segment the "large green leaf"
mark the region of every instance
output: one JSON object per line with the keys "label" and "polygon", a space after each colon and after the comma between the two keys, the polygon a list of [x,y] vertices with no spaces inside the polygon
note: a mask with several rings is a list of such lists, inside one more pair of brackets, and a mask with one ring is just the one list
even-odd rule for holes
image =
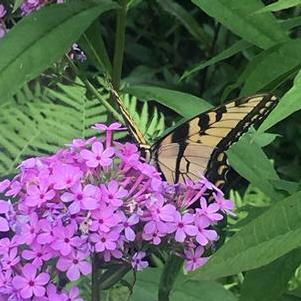
{"label": "large green leaf", "polygon": [[260,13],[273,11],[273,12],[289,8],[299,5],[301,5],[301,0],[280,0],[276,2],[266,6],[258,11],[257,13]]}
{"label": "large green leaf", "polygon": [[0,101],[2,101],[15,92],[27,81],[31,80],[37,76],[54,62],[61,58],[75,40],[76,41],[92,22],[95,19],[101,14],[111,9],[116,8],[116,4],[108,0],[99,1],[91,0],[75,0],[70,3],[48,6],[23,18],[0,42]]}
{"label": "large green leaf", "polygon": [[181,286],[175,288],[174,292],[171,295],[170,301],[237,301],[236,297],[229,291],[228,291],[220,284],[216,282],[210,281],[188,281],[182,283]]}
{"label": "large green leaf", "polygon": [[243,40],[240,40],[236,42],[231,46],[215,56],[208,60],[204,62],[201,62],[191,69],[186,71],[185,72],[182,76],[181,79],[182,80],[209,66],[210,66],[228,58],[233,56],[242,51],[247,49],[252,46],[251,44]]}
{"label": "large green leaf", "polygon": [[277,22],[274,16],[270,13],[260,14],[254,14],[252,13],[264,7],[263,3],[259,0],[237,1],[239,0],[190,0],[196,5],[208,14],[217,20],[234,33],[249,42],[261,48],[265,49],[288,38],[287,36]]}
{"label": "large green leaf", "polygon": [[[189,301],[221,301],[219,300],[228,301],[235,301],[237,300],[232,293],[226,290],[222,285],[212,281],[191,281],[186,277],[182,276],[180,280],[175,285],[170,295],[170,301],[178,301],[182,300]],[[138,274],[136,284],[134,287],[133,295],[131,296],[130,301],[153,301],[158,300],[157,292],[161,271],[162,273],[161,269],[155,268],[150,268]]]}
{"label": "large green leaf", "polygon": [[274,82],[279,83],[284,76],[293,71],[301,65],[301,39],[297,39],[295,40],[291,40],[281,44],[275,46],[267,50],[262,52],[251,61],[245,70],[240,80],[244,80],[245,82],[244,86],[241,92],[241,95],[246,95],[260,91],[265,89]]}
{"label": "large green leaf", "polygon": [[279,197],[273,186],[271,181],[279,180],[279,178],[271,163],[263,151],[252,139],[252,135],[246,134],[242,138],[239,142],[235,143],[227,152],[229,162],[231,167],[233,167],[238,173],[249,181],[267,195],[274,199],[280,198]]}
{"label": "large green leaf", "polygon": [[287,291],[288,283],[294,273],[296,269],[300,264],[301,260],[301,249],[296,249],[285,255],[273,262],[265,266],[255,270],[247,272],[242,287],[241,292],[240,301],[255,301],[259,300],[270,301],[278,300],[281,295]]}
{"label": "large green leaf", "polygon": [[140,85],[125,87],[123,91],[130,94],[135,96],[143,101],[148,101],[152,100],[160,103],[168,107],[176,112],[180,115],[188,118],[198,114],[207,110],[212,107],[208,102],[200,98],[190,94],[168,89],[154,86]]}
{"label": "large green leaf", "polygon": [[258,131],[263,132],[270,128],[274,125],[281,121],[296,111],[301,109],[301,103],[300,99],[301,91],[301,71],[299,71],[299,72],[295,78],[293,86],[281,99],[278,105],[277,106],[264,121],[262,125],[260,127]]}
{"label": "large green leaf", "polygon": [[246,271],[260,267],[273,261],[301,245],[301,191],[291,196],[278,202],[260,216],[249,223],[245,227],[226,242],[212,257],[204,267],[190,274],[190,277],[196,279],[214,279],[238,273],[242,271]]}

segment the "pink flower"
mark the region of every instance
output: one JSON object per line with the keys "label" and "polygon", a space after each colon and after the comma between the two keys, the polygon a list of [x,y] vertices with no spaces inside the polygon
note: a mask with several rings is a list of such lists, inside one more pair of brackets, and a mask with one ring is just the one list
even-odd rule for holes
{"label": "pink flower", "polygon": [[54,241],[55,237],[54,238],[53,228],[51,224],[48,220],[44,219],[40,219],[42,220],[39,220],[39,226],[42,232],[37,237],[37,242],[42,245],[46,244],[51,243]]}
{"label": "pink flower", "polygon": [[25,199],[25,204],[30,207],[35,207],[35,206],[39,207],[44,203],[48,201],[53,199],[55,195],[55,191],[53,189],[49,189],[49,182],[46,180],[42,180],[41,178],[39,185],[30,185],[27,189],[27,196]]}
{"label": "pink flower", "polygon": [[46,291],[45,287],[46,285],[49,281],[50,277],[48,273],[41,273],[37,275],[37,270],[35,266],[31,264],[27,264],[22,268],[22,272],[23,276],[18,275],[14,277],[12,282],[15,289],[19,290],[21,296],[26,299],[30,298],[33,296],[40,297],[44,296]]}
{"label": "pink flower", "polygon": [[7,179],[0,182],[0,193],[3,193],[6,189],[7,191],[7,189],[10,185],[10,180]]}
{"label": "pink flower", "polygon": [[208,258],[206,257],[201,257],[204,252],[204,248],[200,246],[195,249],[196,250],[192,249],[185,250],[185,269],[188,271],[193,271],[203,265],[208,261]]}
{"label": "pink flower", "polygon": [[157,231],[154,232],[150,233],[147,233],[143,232],[142,234],[142,238],[147,241],[153,241],[151,242],[155,245],[159,245],[161,242],[161,238],[165,236],[166,235]]}
{"label": "pink flower", "polygon": [[219,206],[219,210],[223,212],[232,215],[236,216],[235,215],[233,212],[234,207],[234,203],[230,200],[224,199],[223,194],[219,193],[213,193],[214,199],[215,199],[215,203]]}
{"label": "pink flower", "polygon": [[146,261],[141,260],[146,256],[146,253],[141,251],[136,253],[135,253],[132,258],[132,266],[135,270],[140,271],[148,267],[149,263]]}
{"label": "pink flower", "polygon": [[6,14],[7,13],[5,8],[3,4],[0,4],[0,19],[3,18]]}
{"label": "pink flower", "polygon": [[198,228],[198,231],[196,235],[196,240],[199,244],[203,246],[207,245],[210,241],[216,241],[218,238],[217,232],[215,230],[207,229],[206,228],[210,226],[210,223],[206,217],[202,216],[196,218],[195,222]]}
{"label": "pink flower", "polygon": [[95,250],[98,252],[102,252],[106,250],[111,250],[109,251],[116,249],[117,245],[117,240],[118,240],[120,236],[118,232],[114,231],[111,231],[111,232],[104,233],[106,232],[101,232],[97,234],[92,234],[91,237],[91,241],[95,243]]}
{"label": "pink flower", "polygon": [[194,215],[193,215],[189,213],[185,213],[182,217],[179,212],[176,212],[175,217],[174,228],[175,226],[175,240],[182,243],[185,239],[187,235],[191,236],[195,236],[197,233],[197,228],[194,224],[193,226],[194,220]]}
{"label": "pink flower", "polygon": [[21,231],[22,231],[19,237],[21,241],[29,245],[34,241],[36,237],[40,230],[40,228],[38,222],[38,216],[36,213],[32,213],[29,217],[29,221],[24,225],[23,223],[22,227]]}
{"label": "pink flower", "polygon": [[67,227],[59,226],[55,227],[53,230],[54,235],[55,239],[51,246],[54,250],[58,251],[64,256],[66,256],[70,254],[74,248],[79,247],[82,243],[81,239],[77,236],[75,236],[75,230],[73,225],[68,225]]}
{"label": "pink flower", "polygon": [[139,223],[139,216],[136,214],[131,215],[128,219],[127,219],[125,215],[123,213],[122,217],[122,221],[124,229],[124,233],[125,237],[128,241],[134,241],[136,236],[135,232],[134,231],[131,227]]}
{"label": "pink flower", "polygon": [[95,168],[99,166],[109,166],[112,162],[111,156],[112,157],[114,153],[114,149],[110,147],[104,150],[103,145],[101,142],[94,142],[92,145],[92,151],[86,149],[81,151],[80,154],[83,159],[86,160],[86,165],[89,167]]}
{"label": "pink flower", "polygon": [[[10,210],[11,204],[6,201],[0,200],[0,214],[4,214],[6,215]],[[9,231],[9,224],[6,218],[0,216],[0,232],[5,232]]]}
{"label": "pink flower", "polygon": [[127,128],[122,128],[122,125],[119,123],[115,122],[115,123],[110,124],[112,125],[107,126],[104,124],[97,123],[93,126],[90,128],[102,131],[110,131],[123,130]]}
{"label": "pink flower", "polygon": [[116,207],[120,207],[123,203],[123,201],[122,199],[127,196],[128,192],[123,187],[119,186],[117,181],[113,180],[108,183],[107,187],[104,185],[102,185],[102,198],[110,205],[112,205]]}
{"label": "pink flower", "polygon": [[206,199],[202,197],[200,201],[201,208],[197,208],[196,211],[199,216],[204,216],[208,218],[210,220],[208,221],[214,222],[219,221],[223,219],[223,216],[219,213],[218,212],[220,208],[218,204],[214,203],[207,205],[207,203]]}
{"label": "pink flower", "polygon": [[62,201],[64,202],[71,203],[68,208],[69,211],[71,215],[78,213],[81,209],[90,210],[96,209],[98,206],[98,201],[95,197],[96,192],[98,188],[96,186],[89,184],[83,187],[80,183],[76,183],[73,187],[70,188],[71,192],[65,192],[61,197]]}
{"label": "pink flower", "polygon": [[4,255],[1,261],[2,261],[3,268],[6,270],[10,269],[20,262],[20,257],[18,255],[18,249],[16,248],[12,248],[8,253]]}
{"label": "pink flower", "polygon": [[20,182],[15,180],[10,183],[10,188],[5,194],[5,196],[11,196],[16,197],[19,193],[22,188],[22,186]]}
{"label": "pink flower", "polygon": [[69,164],[58,164],[54,167],[53,172],[53,174],[52,179],[54,183],[54,189],[60,190],[63,189],[69,188],[73,186],[80,181],[80,179],[83,173],[79,168]]}
{"label": "pink flower", "polygon": [[24,250],[22,253],[22,257],[27,260],[32,260],[32,264],[36,267],[38,268],[42,266],[45,261],[47,261],[53,257],[53,253],[48,248],[44,246],[40,246],[39,244],[34,244],[31,248],[31,250]]}
{"label": "pink flower", "polygon": [[60,257],[58,261],[56,266],[59,270],[64,272],[67,271],[66,275],[70,281],[75,281],[79,279],[81,274],[85,275],[89,275],[92,271],[91,264],[86,261],[87,255],[87,254],[77,251],[79,252],[73,252],[67,257]]}
{"label": "pink flower", "polygon": [[102,204],[98,210],[94,210],[91,215],[92,219],[92,224],[90,228],[93,231],[97,231],[108,232],[115,226],[120,222],[120,218],[117,214],[113,214],[115,210],[111,207],[104,204]]}
{"label": "pink flower", "polygon": [[79,291],[78,287],[72,287],[69,292],[68,296],[67,296],[66,300],[61,300],[64,301],[84,301],[82,300],[84,299],[80,298]]}

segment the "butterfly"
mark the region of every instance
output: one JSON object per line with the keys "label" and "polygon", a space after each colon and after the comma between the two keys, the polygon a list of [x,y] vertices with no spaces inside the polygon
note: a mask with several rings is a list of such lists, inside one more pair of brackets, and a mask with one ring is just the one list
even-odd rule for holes
{"label": "butterfly", "polygon": [[272,110],[278,102],[276,97],[272,94],[258,94],[247,97],[239,98],[195,116],[176,127],[171,131],[164,135],[152,145],[148,145],[145,138],[129,114],[118,94],[114,92],[115,97],[129,131],[136,142],[141,152],[148,161],[155,166],[165,180],[171,183],[180,183],[189,180],[195,181],[199,179],[201,174],[221,190],[226,183],[226,175],[229,169],[227,161],[226,151],[253,125],[259,124]]}

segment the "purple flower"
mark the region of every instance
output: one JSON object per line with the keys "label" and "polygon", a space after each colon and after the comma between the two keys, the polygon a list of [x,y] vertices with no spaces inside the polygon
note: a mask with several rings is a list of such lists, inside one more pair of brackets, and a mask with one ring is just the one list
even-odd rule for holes
{"label": "purple flower", "polygon": [[206,257],[201,257],[204,252],[204,248],[200,246],[195,249],[196,250],[192,249],[185,250],[185,269],[188,271],[193,271],[203,265],[208,261],[208,258]]}
{"label": "purple flower", "polygon": [[55,237],[54,238],[53,228],[51,224],[48,220],[44,219],[41,219],[39,222],[39,226],[42,232],[37,237],[37,242],[42,245],[51,243],[54,241]]}
{"label": "purple flower", "polygon": [[112,157],[114,153],[114,149],[110,147],[104,150],[103,145],[101,142],[94,142],[92,145],[92,151],[86,150],[86,149],[81,151],[80,153],[82,158],[86,161],[86,165],[89,167],[95,168],[99,166],[106,167],[104,166],[109,166],[112,162],[111,156]]}
{"label": "purple flower", "polygon": [[24,250],[22,253],[22,257],[27,260],[31,261],[32,259],[32,264],[36,267],[38,268],[42,266],[44,262],[48,261],[49,260],[53,257],[53,252],[50,251],[50,249],[44,246],[42,246],[38,244],[34,244],[31,249],[32,250]]}
{"label": "purple flower", "polygon": [[46,291],[45,287],[46,285],[49,281],[50,277],[48,273],[43,273],[37,274],[37,270],[35,266],[31,264],[27,264],[22,268],[22,272],[23,276],[18,275],[14,277],[12,282],[15,289],[19,291],[21,296],[26,299],[30,298],[33,296],[40,297],[44,296]]}
{"label": "purple flower", "polygon": [[127,196],[128,192],[123,187],[119,186],[117,181],[110,181],[107,186],[107,188],[104,184],[102,187],[102,198],[110,205],[112,205],[116,207],[120,207],[123,203],[123,201],[122,199]]}
{"label": "purple flower", "polygon": [[200,245],[205,246],[211,241],[216,241],[218,238],[217,232],[214,230],[208,229],[206,228],[210,226],[210,223],[206,217],[200,216],[202,217],[197,217],[195,222],[198,228],[198,231],[196,235],[196,240]]}
{"label": "purple flower", "polygon": [[[12,286],[12,271],[10,270],[6,270],[8,271],[1,270],[0,273],[0,296],[3,294],[11,294],[13,289]],[[3,299],[3,301],[7,300],[8,299]]]}
{"label": "purple flower", "polygon": [[187,235],[190,236],[195,236],[197,233],[197,228],[194,224],[193,226],[194,220],[194,215],[193,215],[189,213],[185,213],[182,217],[179,212],[176,212],[175,217],[174,225],[175,229],[175,240],[182,243],[185,239]]}
{"label": "purple flower", "polygon": [[3,4],[0,4],[0,19],[4,17],[5,16],[7,12]]}
{"label": "purple flower", "polygon": [[81,274],[86,275],[90,274],[92,270],[91,265],[91,264],[86,261],[87,255],[87,254],[80,252],[73,252],[67,257],[60,257],[57,263],[57,268],[61,271],[67,272],[66,274],[69,280],[74,281],[79,279]]}
{"label": "purple flower", "polygon": [[1,260],[2,262],[3,268],[6,270],[12,269],[12,267],[13,267],[20,262],[20,257],[18,255],[18,250],[17,248],[13,248],[7,253],[9,254],[5,254]]}
{"label": "purple flower", "polygon": [[90,210],[96,209],[98,206],[98,201],[95,197],[97,189],[98,189],[96,186],[88,184],[83,189],[82,184],[78,183],[74,185],[74,186],[70,188],[71,192],[65,192],[61,197],[62,201],[67,203],[69,202],[71,203],[68,208],[70,214],[74,214],[78,213],[81,209]]}
{"label": "purple flower", "polygon": [[161,242],[161,238],[165,236],[166,235],[157,231],[154,232],[150,233],[147,233],[143,232],[142,237],[144,240],[149,241],[153,241],[151,242],[155,245],[159,245]]}
{"label": "purple flower", "polygon": [[141,251],[136,253],[135,253],[132,258],[132,267],[138,271],[140,271],[148,267],[149,265],[147,261],[143,261],[142,259],[146,256],[146,253]]}
{"label": "purple flower", "polygon": [[201,208],[197,208],[196,211],[199,216],[204,216],[208,218],[210,220],[208,221],[214,222],[219,221],[223,219],[223,216],[220,214],[218,212],[220,208],[216,203],[214,203],[207,205],[207,203],[206,199],[202,197],[200,201]]}
{"label": "purple flower", "polygon": [[132,228],[131,226],[133,226],[139,223],[139,216],[136,214],[131,215],[131,216],[127,219],[125,215],[123,213],[122,218],[122,224],[124,228],[124,232],[125,238],[129,241],[134,241],[136,236],[135,232]]}
{"label": "purple flower", "polygon": [[[1,200],[0,201],[0,214],[4,214],[6,215],[10,210],[11,204],[5,201]],[[0,232],[5,232],[9,231],[9,224],[6,218],[4,218],[0,216]]]}
{"label": "purple flower", "polygon": [[0,193],[2,193],[9,187],[11,182],[9,182],[11,181],[7,179],[0,182]]}
{"label": "purple flower", "polygon": [[107,125],[98,123],[93,126],[92,125],[92,129],[94,129],[102,131],[113,131],[120,130],[124,130],[127,128],[122,128],[122,125],[119,123],[115,122],[108,126]]}
{"label": "purple flower", "polygon": [[70,188],[80,181],[80,179],[83,173],[82,172],[79,167],[75,167],[69,164],[59,164],[54,167],[52,179],[54,183],[54,189],[60,190]]}
{"label": "purple flower", "polygon": [[80,298],[79,291],[78,287],[72,287],[69,292],[67,297],[66,300],[61,300],[64,301],[84,301],[82,300],[84,299]]}
{"label": "purple flower", "polygon": [[92,212],[91,216],[92,220],[92,224],[90,228],[93,231],[97,231],[108,232],[115,226],[120,222],[120,218],[117,214],[113,214],[115,210],[111,207],[104,204],[102,204],[99,209]]}
{"label": "purple flower", "polygon": [[111,232],[104,233],[106,232],[101,232],[97,234],[92,234],[91,237],[91,241],[95,243],[95,250],[98,252],[102,252],[106,250],[110,250],[111,251],[117,248],[117,240],[118,240],[120,236],[118,232],[114,231],[111,231]]}
{"label": "purple flower", "polygon": [[5,36],[7,31],[5,27],[1,22],[0,25],[0,39],[4,37]]}
{"label": "purple flower", "polygon": [[230,200],[224,199],[223,195],[224,194],[216,192],[218,193],[213,193],[214,199],[215,199],[215,203],[219,206],[219,210],[223,212],[232,215],[236,216],[235,215],[233,212],[234,207],[234,203]]}
{"label": "purple flower", "polygon": [[22,225],[21,231],[22,231],[19,237],[22,242],[27,244],[30,245],[32,244],[40,230],[40,228],[38,222],[38,216],[36,213],[32,213],[29,217],[29,221],[26,223]]}
{"label": "purple flower", "polygon": [[53,231],[55,239],[51,246],[54,250],[58,251],[64,256],[66,256],[70,254],[74,248],[79,247],[82,243],[81,239],[77,236],[75,236],[75,230],[73,225],[70,225],[66,227],[60,226],[58,226],[53,229]]}
{"label": "purple flower", "polygon": [[27,196],[25,199],[25,204],[30,207],[35,207],[35,206],[39,207],[44,203],[48,201],[53,199],[55,195],[55,191],[53,189],[49,189],[49,185],[48,181],[44,180],[40,180],[40,181],[39,185],[30,185],[27,189]]}

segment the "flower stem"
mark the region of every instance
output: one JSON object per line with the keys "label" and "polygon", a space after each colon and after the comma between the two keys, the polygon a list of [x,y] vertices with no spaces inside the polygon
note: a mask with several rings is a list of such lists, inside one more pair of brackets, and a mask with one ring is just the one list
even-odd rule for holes
{"label": "flower stem", "polygon": [[128,0],[120,0],[121,7],[119,11],[117,13],[116,30],[115,41],[115,48],[114,52],[113,65],[112,80],[113,88],[117,91],[119,90],[123,63],[124,52],[125,36],[126,24],[127,6]]}
{"label": "flower stem", "polygon": [[181,271],[183,264],[183,259],[175,255],[171,254],[165,263],[164,268],[162,272],[159,286],[158,295],[158,301],[169,301],[169,296],[175,282],[180,271]]}
{"label": "flower stem", "polygon": [[99,274],[99,268],[97,264],[97,259],[95,254],[92,259],[92,278],[91,297],[91,301],[100,301],[100,291]]}

